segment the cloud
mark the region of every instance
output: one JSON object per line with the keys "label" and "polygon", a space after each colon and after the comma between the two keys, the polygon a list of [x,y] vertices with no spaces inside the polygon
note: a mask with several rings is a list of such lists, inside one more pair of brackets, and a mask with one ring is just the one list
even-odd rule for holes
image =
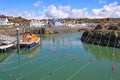
{"label": "cloud", "polygon": [[21,16],[26,18],[29,19],[33,18],[34,19],[36,15],[37,14],[33,11],[27,12],[29,11],[25,11],[23,12],[18,14],[18,16]]}
{"label": "cloud", "polygon": [[71,7],[69,6],[59,6],[58,10],[59,9],[65,11],[70,11],[71,9]]}
{"label": "cloud", "polygon": [[107,3],[107,1],[105,0],[99,0],[99,3]]}
{"label": "cloud", "polygon": [[116,16],[118,16],[120,11],[120,7],[117,2],[113,2],[115,3],[112,3],[108,5],[104,5],[103,8],[97,9],[93,9],[92,11],[92,15],[95,17],[99,17],[97,18],[102,17],[104,18],[105,17],[110,17],[118,15]]}
{"label": "cloud", "polygon": [[0,13],[1,14],[9,16],[14,16],[14,17],[18,16],[18,11],[16,10],[1,10]]}
{"label": "cloud", "polygon": [[34,6],[35,7],[41,6],[39,5],[43,2],[39,0],[40,1],[38,1],[32,5]]}
{"label": "cloud", "polygon": [[69,16],[69,15],[68,11],[67,13],[65,9],[67,8],[67,10],[69,10],[68,6],[62,7],[64,6],[59,7],[53,6],[55,5],[51,5],[47,7],[48,8],[44,10],[46,17],[51,18],[65,18]]}
{"label": "cloud", "polygon": [[115,12],[115,15],[118,17],[120,17],[120,11],[116,11],[118,12]]}
{"label": "cloud", "polygon": [[72,11],[69,17],[74,18],[83,18],[88,17],[88,15],[87,8],[82,8],[84,9],[72,9]]}
{"label": "cloud", "polygon": [[21,16],[28,19],[46,19],[47,18],[45,14],[43,13],[45,12],[41,12],[31,11],[25,11],[23,12],[18,14],[18,16]]}
{"label": "cloud", "polygon": [[50,5],[50,7],[49,5],[45,11],[45,13],[46,17],[51,18],[69,18],[67,17],[74,18],[79,18],[88,17],[88,15],[87,8],[79,9],[71,9],[71,7],[69,6],[59,6],[57,7],[53,5]]}
{"label": "cloud", "polygon": [[53,5],[45,6],[44,7],[42,11],[40,10],[36,11],[32,10],[33,11],[26,11],[20,12],[16,10],[2,11],[0,11],[0,14],[4,14],[10,16],[16,16],[14,17],[19,16],[29,19],[41,19],[46,18],[44,19],[49,18],[99,18],[114,17],[120,17],[120,4],[119,6],[117,2],[114,2],[107,5],[102,6],[104,7],[99,8],[95,8],[88,12],[88,9],[87,8],[75,9],[68,5],[66,6],[57,6]]}

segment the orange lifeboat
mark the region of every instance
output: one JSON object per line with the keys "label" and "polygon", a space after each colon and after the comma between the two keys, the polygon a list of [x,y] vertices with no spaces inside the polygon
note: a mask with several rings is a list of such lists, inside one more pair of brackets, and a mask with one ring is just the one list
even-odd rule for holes
{"label": "orange lifeboat", "polygon": [[22,38],[20,42],[20,48],[31,48],[39,44],[40,42],[40,37],[39,37],[36,35],[32,33],[33,34],[30,33],[26,33]]}

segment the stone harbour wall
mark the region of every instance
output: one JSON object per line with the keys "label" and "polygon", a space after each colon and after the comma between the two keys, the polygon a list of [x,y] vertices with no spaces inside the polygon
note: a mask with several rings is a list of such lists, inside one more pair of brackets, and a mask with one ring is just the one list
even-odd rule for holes
{"label": "stone harbour wall", "polygon": [[99,31],[95,30],[86,30],[83,34],[81,38],[81,41],[87,43],[99,45],[105,46],[114,47],[120,48],[120,32],[119,31],[111,30],[104,31],[104,30]]}

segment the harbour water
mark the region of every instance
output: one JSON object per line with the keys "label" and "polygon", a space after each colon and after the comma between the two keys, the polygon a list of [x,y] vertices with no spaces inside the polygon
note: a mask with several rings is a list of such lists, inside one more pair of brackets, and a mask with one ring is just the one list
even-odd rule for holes
{"label": "harbour water", "polygon": [[[41,40],[40,45],[36,47],[33,49],[25,51],[26,50],[21,50],[20,54],[16,53],[16,51],[15,50],[10,52],[2,53],[0,55],[0,80],[119,80],[120,78],[120,49],[115,48],[103,47],[102,46],[89,44],[83,43],[80,40],[80,36],[81,38],[82,33],[68,33],[64,34],[53,34],[41,35]],[[112,70],[112,66],[116,67],[114,68],[116,69]]]}

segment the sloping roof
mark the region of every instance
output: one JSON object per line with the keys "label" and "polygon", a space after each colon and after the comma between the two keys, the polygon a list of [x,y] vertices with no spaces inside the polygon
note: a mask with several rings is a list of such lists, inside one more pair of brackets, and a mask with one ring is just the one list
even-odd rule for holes
{"label": "sloping roof", "polygon": [[8,19],[6,18],[0,18],[0,22],[5,22],[7,20],[8,22]]}

